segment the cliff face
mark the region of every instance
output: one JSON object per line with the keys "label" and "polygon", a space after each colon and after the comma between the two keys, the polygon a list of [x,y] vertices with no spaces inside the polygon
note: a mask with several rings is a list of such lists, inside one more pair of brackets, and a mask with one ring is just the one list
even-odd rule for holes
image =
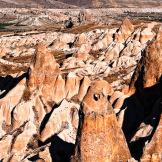
{"label": "cliff face", "polygon": [[161,23],[153,22],[148,22],[141,24],[132,24],[130,20],[125,18],[120,26],[108,28],[104,26],[91,24],[80,24],[80,26],[62,30],[58,32],[51,31],[47,32],[32,32],[20,33],[16,35],[3,35],[0,39],[0,102],[0,146],[0,161],[10,161],[14,162],[25,161],[44,161],[48,162],[52,161],[57,162],[63,161],[84,162],[99,161],[104,162],[108,161],[112,162],[140,160],[144,162],[160,162],[162,153],[161,150],[161,95],[161,73],[162,75],[161,58],[162,34]]}

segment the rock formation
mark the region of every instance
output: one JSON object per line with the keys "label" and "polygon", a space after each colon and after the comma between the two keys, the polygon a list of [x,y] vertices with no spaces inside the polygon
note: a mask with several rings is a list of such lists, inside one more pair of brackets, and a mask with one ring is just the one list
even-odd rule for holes
{"label": "rock formation", "polygon": [[[69,29],[62,28],[58,31],[38,32],[30,32],[7,35],[3,34],[0,38],[0,146],[0,161],[6,161],[17,162],[21,161],[70,162],[84,162],[99,161],[104,162],[108,161],[113,162],[130,162],[138,160],[150,162],[160,162],[162,153],[161,146],[161,114],[162,84],[161,80],[162,70],[162,55],[161,51],[162,43],[162,30],[160,22],[145,22],[142,24],[139,22],[132,22],[127,18],[124,19],[120,26],[116,25],[111,27],[98,24],[85,24],[82,22],[76,23],[75,16],[73,16],[74,25]],[[68,18],[67,12],[60,21]]]}
{"label": "rock formation", "polygon": [[150,142],[151,143],[146,144],[146,146],[144,150],[144,153],[141,160],[143,162],[158,162],[158,161],[160,162],[162,158],[161,151],[162,153],[162,142],[160,140],[162,137],[162,129],[161,131],[162,127],[161,129],[162,121],[162,117],[160,117],[160,121],[158,126],[155,132],[155,133],[152,138]]}
{"label": "rock formation", "polygon": [[116,117],[112,107],[111,106],[108,100],[108,95],[111,95],[112,91],[110,85],[105,81],[95,81],[90,88],[87,93],[83,100],[83,118],[80,124],[81,126],[81,130],[79,130],[80,134],[77,145],[77,149],[75,155],[72,159],[72,161],[83,161],[90,162],[94,160],[103,162],[108,161],[126,161],[131,157],[122,132],[119,126],[118,125]]}

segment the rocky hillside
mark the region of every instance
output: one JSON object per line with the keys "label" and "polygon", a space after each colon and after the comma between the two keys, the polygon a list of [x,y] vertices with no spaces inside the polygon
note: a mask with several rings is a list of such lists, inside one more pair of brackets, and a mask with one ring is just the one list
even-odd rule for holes
{"label": "rocky hillside", "polygon": [[124,18],[120,26],[103,26],[100,24],[83,24],[81,23],[77,26],[69,26],[69,21],[65,21],[63,29],[58,31],[24,32],[12,34],[1,33],[0,42],[0,152],[0,161],[5,162],[25,162],[29,161],[44,162],[90,162],[94,161],[99,162],[133,162],[141,160],[141,162],[160,162],[162,158],[162,117],[161,113],[162,91],[162,84],[161,80],[162,70],[162,23],[153,21],[133,23],[128,18]]}
{"label": "rocky hillside", "polygon": [[161,7],[162,5],[161,0],[30,0],[26,1],[20,0],[0,0],[0,7],[2,8],[7,7],[16,8],[14,7],[21,8],[43,8],[78,8],[82,7],[89,8],[115,8],[129,8],[127,7],[134,8],[138,8],[138,7],[142,8],[149,7],[149,8],[156,7]]}

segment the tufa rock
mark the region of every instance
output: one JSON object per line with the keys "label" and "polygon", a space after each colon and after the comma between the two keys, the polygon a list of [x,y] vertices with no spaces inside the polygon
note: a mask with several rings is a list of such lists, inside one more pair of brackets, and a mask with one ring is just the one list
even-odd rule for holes
{"label": "tufa rock", "polygon": [[102,81],[97,81],[92,84],[86,95],[83,100],[83,109],[84,119],[80,121],[82,122],[80,124],[82,125],[80,137],[79,135],[78,138],[76,145],[76,150],[75,154],[72,158],[71,162],[80,161],[89,162],[93,161],[97,161],[104,162],[108,161],[112,162],[117,161],[126,161],[130,158],[130,154],[125,140],[122,131],[119,127],[117,122],[116,117],[110,104],[108,101],[107,97],[112,93],[112,91],[109,84],[105,81],[101,80]]}

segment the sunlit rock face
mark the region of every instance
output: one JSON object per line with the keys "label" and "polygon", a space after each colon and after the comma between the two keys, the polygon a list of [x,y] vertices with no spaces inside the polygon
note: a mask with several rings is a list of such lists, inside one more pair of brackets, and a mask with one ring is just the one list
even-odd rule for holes
{"label": "sunlit rock face", "polygon": [[[79,141],[77,150],[81,151],[76,153],[75,157],[73,157],[72,161],[77,161],[77,159],[80,161],[84,161],[89,162],[93,160],[106,162],[104,161],[126,161],[131,157],[122,132],[119,126],[114,112],[107,98],[108,96],[112,94],[112,90],[108,82],[104,81],[97,81],[92,84],[83,101],[83,115],[84,115],[82,123],[81,134]],[[119,140],[114,140],[117,139]]]}
{"label": "sunlit rock face", "polygon": [[[161,154],[161,112],[162,84],[161,79],[162,69],[161,64],[162,58],[161,53],[162,41],[162,36],[161,23],[155,22],[133,23],[127,18],[123,19],[121,25],[112,26],[100,24],[87,24],[79,21],[74,14],[72,17],[74,22],[74,26],[68,30],[63,26],[54,31],[36,31],[0,36],[0,145],[0,161],[9,161],[13,162],[24,161],[41,161],[50,162],[54,161],[89,162],[94,161],[109,162],[132,162],[141,160],[143,162],[160,162]],[[44,17],[33,21],[33,23],[42,26],[41,23],[51,24]],[[68,18],[68,14],[60,13],[60,21]],[[82,14],[82,19],[90,18],[92,17]],[[58,16],[49,12],[51,17],[53,16],[58,18]],[[23,24],[31,22],[27,19]],[[78,20],[76,24],[74,20]]]}
{"label": "sunlit rock face", "polygon": [[144,149],[144,153],[141,160],[143,162],[147,161],[150,162],[154,162],[161,161],[162,155],[161,156],[162,149],[161,151],[162,145],[162,144],[160,140],[162,137],[162,127],[161,129],[162,121],[162,114],[160,117],[160,121],[154,135],[153,136],[150,142],[151,143],[146,144],[145,148]]}

